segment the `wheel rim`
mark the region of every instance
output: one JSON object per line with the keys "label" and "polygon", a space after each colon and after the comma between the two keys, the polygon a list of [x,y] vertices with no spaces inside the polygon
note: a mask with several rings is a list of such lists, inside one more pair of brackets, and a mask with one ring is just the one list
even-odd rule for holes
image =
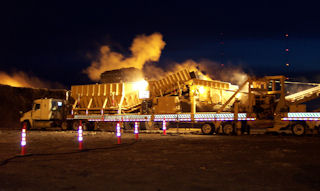
{"label": "wheel rim", "polygon": [[299,124],[297,124],[293,126],[293,131],[294,135],[303,135],[304,133],[304,129],[303,125]]}
{"label": "wheel rim", "polygon": [[202,126],[202,130],[204,134],[210,134],[212,132],[212,128],[211,125],[207,124],[205,124]]}
{"label": "wheel rim", "polygon": [[228,135],[232,133],[233,132],[233,128],[231,124],[227,124],[223,126],[223,130],[224,134]]}
{"label": "wheel rim", "polygon": [[65,122],[64,121],[61,125],[62,130],[67,130],[68,128],[68,124]]}
{"label": "wheel rim", "polygon": [[73,130],[78,130],[79,124],[79,122],[74,122],[72,126]]}

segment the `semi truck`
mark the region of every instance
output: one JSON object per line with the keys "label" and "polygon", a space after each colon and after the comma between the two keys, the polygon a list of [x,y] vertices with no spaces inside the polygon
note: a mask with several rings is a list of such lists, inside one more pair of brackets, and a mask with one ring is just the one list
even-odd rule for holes
{"label": "semi truck", "polygon": [[44,98],[46,99],[40,99],[34,100],[33,105],[31,110],[23,114],[23,115],[20,119],[21,122],[25,123],[28,129],[36,129],[57,128],[61,128],[65,130],[67,129],[66,117],[67,115],[67,107],[66,109],[67,104],[66,100],[49,98],[50,99]]}
{"label": "semi truck", "polygon": [[167,76],[160,80],[148,81],[142,79],[126,82],[117,82],[83,85],[73,85],[66,100],[45,99],[35,100],[32,110],[24,114],[20,121],[28,124],[29,128],[53,127],[58,126],[63,129],[77,129],[81,119],[85,129],[92,130],[107,129],[111,130],[115,128],[115,123],[121,122],[124,128],[132,128],[134,122],[139,122],[141,128],[150,129],[161,128],[164,121],[168,124],[174,126],[190,125],[201,128],[202,134],[211,134],[215,133],[232,134],[250,133],[250,129],[258,129],[268,132],[289,132],[295,135],[303,135],[307,132],[318,132],[319,126],[320,113],[314,112],[306,112],[306,107],[302,104],[304,100],[319,98],[320,86],[288,96],[285,95],[285,76],[267,76],[260,78],[249,78],[239,86],[226,82],[208,79],[199,71],[183,70]]}

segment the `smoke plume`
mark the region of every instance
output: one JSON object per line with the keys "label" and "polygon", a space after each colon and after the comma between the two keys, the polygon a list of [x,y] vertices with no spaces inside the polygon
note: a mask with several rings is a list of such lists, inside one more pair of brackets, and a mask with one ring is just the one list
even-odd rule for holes
{"label": "smoke plume", "polygon": [[159,80],[165,77],[166,76],[180,71],[186,69],[190,71],[196,71],[197,69],[198,64],[194,61],[192,60],[188,60],[182,63],[173,62],[168,64],[168,66],[164,68],[161,68],[153,64],[145,64],[143,68],[143,72],[146,79],[151,80]]}
{"label": "smoke plume", "polygon": [[15,72],[11,74],[5,73],[7,72],[0,71],[0,84],[13,86],[16,87],[20,87],[39,88],[63,88],[61,84],[48,82],[42,80],[37,77],[31,76],[21,71]]}
{"label": "smoke plume", "polygon": [[174,62],[168,64],[168,66],[162,69],[152,64],[146,64],[143,69],[144,74],[147,79],[152,80],[157,80],[161,79],[165,76],[182,70],[187,69],[190,71],[196,71],[198,70],[204,74],[202,77],[205,80],[218,80],[232,83],[233,84],[241,85],[249,76],[243,71],[241,67],[230,64],[222,67],[220,63],[207,60],[202,60],[198,62],[191,60],[187,60],[182,63],[178,63]]}
{"label": "smoke plume", "polygon": [[187,60],[182,63],[172,62],[166,64],[166,67],[160,67],[150,62],[155,62],[159,60],[161,52],[165,45],[165,43],[162,39],[162,35],[159,33],[154,33],[148,36],[146,35],[140,35],[135,38],[130,48],[131,56],[127,57],[120,53],[112,51],[109,46],[104,46],[100,47],[100,52],[97,60],[93,61],[89,67],[84,71],[92,81],[99,81],[100,77],[100,74],[108,70],[120,69],[123,68],[134,67],[142,70],[146,79],[151,80],[159,80],[170,74],[186,69],[190,71],[195,71],[200,70],[204,75],[202,76],[204,80],[211,80],[211,79],[224,81],[239,85],[243,83],[247,79],[247,75],[241,68],[241,67],[230,64],[223,66],[219,63],[208,60],[199,60],[201,61]]}
{"label": "smoke plume", "polygon": [[154,61],[155,62],[159,60],[161,52],[165,45],[165,43],[162,39],[162,35],[159,33],[154,33],[148,36],[146,35],[139,35],[134,39],[130,48],[131,53],[131,57],[126,57],[122,54],[117,52],[112,51],[109,46],[101,46],[99,56],[97,60],[92,62],[90,67],[87,68],[84,72],[88,74],[89,78],[94,81],[98,81],[100,77],[100,74],[104,72],[104,71],[117,69],[130,67],[134,67],[140,69],[142,69],[145,63]]}

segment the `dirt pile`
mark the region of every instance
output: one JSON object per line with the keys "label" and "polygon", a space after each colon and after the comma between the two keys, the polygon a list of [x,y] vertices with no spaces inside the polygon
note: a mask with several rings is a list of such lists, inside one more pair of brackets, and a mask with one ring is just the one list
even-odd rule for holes
{"label": "dirt pile", "polygon": [[19,128],[20,126],[19,117],[20,119],[20,111],[25,112],[31,110],[32,106],[33,100],[43,98],[50,98],[65,99],[65,94],[66,90],[42,89],[27,88],[23,88],[13,87],[5,85],[0,85],[0,123],[0,127],[5,128]]}
{"label": "dirt pile", "polygon": [[100,76],[100,82],[103,83],[115,83],[128,82],[132,82],[139,81],[143,79],[143,75],[142,71],[138,69],[133,67],[128,67],[130,68],[125,68],[113,70],[111,70],[103,72]]}

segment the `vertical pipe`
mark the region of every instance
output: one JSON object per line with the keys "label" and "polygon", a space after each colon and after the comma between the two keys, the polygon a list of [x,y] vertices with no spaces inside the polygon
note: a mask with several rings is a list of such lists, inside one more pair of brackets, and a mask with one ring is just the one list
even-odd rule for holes
{"label": "vertical pipe", "polygon": [[196,112],[196,103],[195,90],[195,86],[191,85],[189,92],[191,104],[191,116],[193,122],[194,119],[194,115]]}

